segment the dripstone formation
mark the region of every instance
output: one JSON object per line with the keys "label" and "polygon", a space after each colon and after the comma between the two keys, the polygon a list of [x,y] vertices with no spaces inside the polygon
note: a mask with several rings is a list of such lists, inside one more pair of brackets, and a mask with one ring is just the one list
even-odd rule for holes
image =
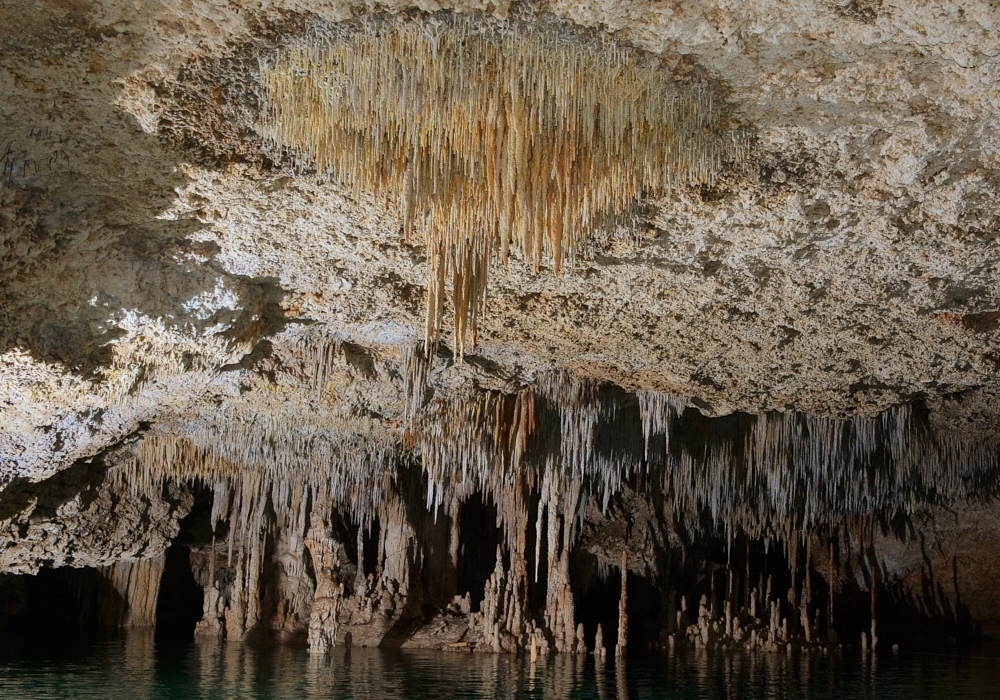
{"label": "dripstone formation", "polygon": [[241,6],[165,3],[7,3],[0,13],[0,188],[0,630],[11,637],[55,630],[112,631],[149,626],[180,639],[293,642],[319,654],[350,646],[609,656],[684,648],[827,651],[972,641],[1000,631],[998,368],[1000,361],[999,210],[998,11],[987,3],[765,3],[457,3],[421,7],[265,2]]}

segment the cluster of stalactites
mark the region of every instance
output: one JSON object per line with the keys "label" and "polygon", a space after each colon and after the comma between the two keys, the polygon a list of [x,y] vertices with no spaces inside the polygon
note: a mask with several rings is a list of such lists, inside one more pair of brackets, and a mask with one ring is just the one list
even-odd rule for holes
{"label": "cluster of stalactites", "polygon": [[[648,464],[675,518],[686,519],[693,531],[701,530],[700,515],[707,512],[713,522],[728,530],[741,529],[758,538],[796,529],[806,531],[821,525],[914,513],[935,503],[948,505],[980,493],[1000,467],[1000,446],[994,441],[976,442],[959,435],[935,435],[916,418],[910,405],[897,406],[871,419],[862,416],[840,419],[790,412],[771,412],[750,418],[742,428],[731,432],[715,428],[710,420],[697,441],[671,439],[684,415],[678,402],[664,394],[643,393],[640,398]],[[655,450],[651,446],[654,436],[667,437],[666,445]]]}
{"label": "cluster of stalactites", "polygon": [[558,416],[558,443],[550,442],[546,462],[553,461],[564,475],[571,474],[582,482],[587,480],[590,491],[600,494],[602,509],[606,509],[610,499],[641,464],[626,430],[601,430],[602,426],[610,425],[621,419],[618,400],[601,383],[591,380],[582,380],[564,371],[544,374],[538,380],[540,396],[556,409]]}
{"label": "cluster of stalactites", "polygon": [[456,398],[439,405],[434,413],[422,416],[411,430],[420,451],[421,461],[427,480],[427,508],[435,511],[443,505],[447,507],[456,503],[455,494],[481,491],[497,504],[500,524],[506,524],[511,545],[516,547],[514,534],[527,517],[524,507],[524,496],[534,482],[535,472],[524,468],[523,457],[533,441],[536,425],[534,392],[529,388],[515,394],[483,392]]}
{"label": "cluster of stalactites", "polygon": [[438,342],[442,323],[446,282],[452,283],[456,350],[464,354],[468,337],[474,352],[478,318],[485,308],[487,272],[496,254],[506,263],[513,245],[537,273],[547,254],[556,273],[577,252],[596,216],[619,213],[639,198],[663,192],[672,186],[710,182],[727,162],[746,158],[745,140],[726,127],[707,87],[681,88],[660,68],[658,60],[607,39],[597,40],[565,28],[535,23],[485,24],[462,18],[436,16],[423,19],[386,19],[312,39],[285,50],[263,66],[261,80],[265,95],[263,133],[280,147],[289,148],[324,173],[360,192],[371,191],[400,206],[406,236],[420,229],[431,256],[426,331],[428,345]]}
{"label": "cluster of stalactites", "polygon": [[[856,521],[866,522],[914,513],[933,504],[949,505],[995,487],[1000,455],[997,444],[931,433],[909,406],[896,407],[874,418],[833,419],[790,412],[708,419],[684,408],[684,402],[668,395],[643,392],[637,396],[642,425],[632,425],[636,415],[629,395],[563,374],[551,374],[514,393],[475,391],[422,405],[430,367],[418,350],[407,365],[408,423],[405,441],[366,418],[286,421],[275,415],[225,409],[213,421],[201,420],[175,426],[176,433],[149,432],[137,446],[126,481],[147,493],[167,478],[231,483],[242,514],[253,514],[264,496],[278,504],[296,483],[324,491],[332,504],[344,507],[354,522],[370,524],[399,490],[405,448],[418,452],[425,482],[427,510],[456,516],[458,507],[470,494],[481,493],[495,505],[511,552],[526,553],[525,534],[533,521],[537,538],[550,529],[546,509],[564,519],[563,532],[577,532],[589,502],[602,507],[634,475],[641,491],[656,492],[664,519],[682,522],[690,533],[710,528],[766,537]],[[324,365],[327,351],[315,353],[317,366]],[[550,553],[570,547],[552,542]]]}
{"label": "cluster of stalactites", "polygon": [[[636,453],[623,444],[606,442],[618,436],[615,430],[598,436],[598,426],[616,419],[616,403],[603,394],[599,383],[575,379],[564,372],[542,376],[537,383],[513,393],[475,391],[438,402],[417,415],[409,430],[414,446],[418,447],[428,486],[427,507],[433,510],[454,501],[448,497],[457,489],[469,492],[481,491],[501,507],[500,519],[508,524],[520,521],[524,496],[513,498],[512,493],[527,494],[530,490],[544,490],[543,484],[551,482],[554,488],[588,488],[601,492],[603,507],[639,464]],[[566,514],[572,519],[582,517],[581,500],[575,498]],[[513,509],[510,513],[502,512],[506,503]]]}
{"label": "cluster of stalactites", "polygon": [[387,498],[394,492],[399,460],[399,446],[366,420],[355,420],[336,430],[308,432],[314,426],[286,425],[276,416],[239,416],[224,412],[215,423],[197,422],[180,426],[178,433],[150,432],[134,447],[132,458],[117,468],[121,479],[134,489],[152,489],[166,480],[212,484],[227,483],[240,505],[235,509],[243,514],[255,512],[255,503],[269,499],[279,503],[290,489],[306,487],[313,492],[321,491],[334,503],[344,508],[356,522],[368,524],[377,516]]}
{"label": "cluster of stalactites", "polygon": [[433,358],[426,350],[422,342],[407,346],[402,359],[404,387],[404,418],[408,426],[412,427],[424,405],[424,401],[428,386],[429,376]]}
{"label": "cluster of stalactites", "polygon": [[307,382],[314,400],[320,400],[324,398],[323,394],[329,380],[335,368],[343,362],[341,341],[336,338],[312,338],[307,336],[294,346],[288,349],[290,357],[294,358],[301,363],[301,371],[303,379]]}
{"label": "cluster of stalactites", "polygon": [[684,413],[687,403],[687,398],[656,391],[637,391],[637,397],[639,401],[641,418],[643,425],[643,431],[645,451],[644,452],[647,463],[651,462],[654,456],[650,451],[650,443],[653,435],[663,435],[665,442],[665,453],[670,450],[670,436],[672,423]]}

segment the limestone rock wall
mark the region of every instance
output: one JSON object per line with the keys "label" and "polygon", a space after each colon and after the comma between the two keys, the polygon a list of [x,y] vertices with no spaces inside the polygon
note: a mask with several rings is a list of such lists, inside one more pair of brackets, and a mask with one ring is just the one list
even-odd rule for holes
{"label": "limestone rock wall", "polygon": [[[109,567],[109,576],[120,580],[121,591],[131,589],[134,576],[150,577],[155,588],[156,580],[148,562],[159,561],[162,568],[162,555],[180,529],[180,521],[190,510],[193,500],[190,489],[181,484],[170,484],[146,492],[117,479],[99,459],[92,463],[80,463],[39,484],[16,484],[4,492],[0,505],[4,512],[1,520],[0,572],[19,574],[35,574],[42,567]],[[148,613],[149,605],[147,600],[141,607]]]}

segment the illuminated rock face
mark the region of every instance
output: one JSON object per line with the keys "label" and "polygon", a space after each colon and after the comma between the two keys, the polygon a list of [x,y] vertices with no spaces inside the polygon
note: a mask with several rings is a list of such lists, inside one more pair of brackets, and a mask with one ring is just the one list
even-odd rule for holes
{"label": "illuminated rock face", "polygon": [[[537,10],[460,5],[491,13],[365,19],[349,4],[265,5],[243,13],[212,3],[96,4],[5,5],[0,50],[0,558],[11,592],[5,618],[29,614],[38,584],[111,596],[102,625],[147,624],[152,600],[181,586],[203,587],[200,635],[308,639],[316,649],[344,643],[580,651],[578,624],[589,648],[598,623],[614,646],[621,561],[625,552],[630,634],[641,641],[770,645],[828,639],[828,619],[853,642],[870,627],[869,597],[874,576],[882,648],[900,619],[933,619],[951,634],[1000,617],[986,586],[994,524],[1000,307],[997,279],[996,11],[987,5],[767,2],[668,8],[653,4],[558,2]],[[321,142],[300,110],[277,114],[302,95],[286,79],[314,80],[358,54],[385,51],[373,76],[370,125],[355,101],[332,102],[329,84],[311,99],[337,138]],[[408,116],[391,97],[410,83],[389,71],[413,59],[414,76],[458,74],[465,86],[447,124]],[[620,94],[566,109],[561,93],[576,70]],[[566,125],[600,117],[615,137],[588,140]],[[491,98],[465,98],[502,77],[520,76],[517,88]],[[440,64],[427,63],[428,36],[436,22],[448,47]],[[624,93],[654,63],[652,103]],[[683,160],[650,135],[663,128],[693,149]],[[919,537],[940,540],[940,556],[927,560],[914,554]],[[347,135],[369,138],[381,128],[397,138],[348,148]],[[467,50],[485,55],[486,72],[457,59]],[[960,527],[944,523],[941,507],[960,512]],[[87,567],[80,580],[58,579],[69,567]],[[511,115],[501,135],[489,111]],[[616,84],[601,66],[625,66]],[[650,104],[688,106],[652,115]]]}

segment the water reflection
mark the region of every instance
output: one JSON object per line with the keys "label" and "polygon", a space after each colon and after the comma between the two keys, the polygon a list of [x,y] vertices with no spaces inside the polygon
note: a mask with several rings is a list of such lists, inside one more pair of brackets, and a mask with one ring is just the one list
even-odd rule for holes
{"label": "water reflection", "polygon": [[150,634],[137,632],[117,641],[92,644],[6,648],[0,657],[0,698],[128,698],[134,700],[169,698],[330,698],[360,700],[447,698],[533,698],[556,699],[694,698],[720,700],[780,698],[995,698],[1000,696],[1000,646],[984,646],[969,654],[886,654],[875,661],[856,655],[710,653],[701,652],[600,661],[588,656],[557,655],[530,662],[527,657],[487,654],[392,651],[338,648],[329,656],[309,655],[304,649],[287,646],[257,646],[246,644],[193,644],[180,647],[157,646]]}

